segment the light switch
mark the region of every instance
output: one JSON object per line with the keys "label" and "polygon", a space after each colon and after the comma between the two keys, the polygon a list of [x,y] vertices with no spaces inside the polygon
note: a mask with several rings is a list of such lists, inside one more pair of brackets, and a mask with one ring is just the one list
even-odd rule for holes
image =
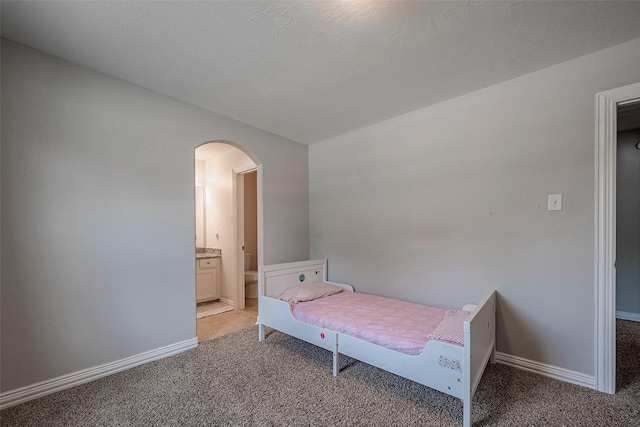
{"label": "light switch", "polygon": [[562,210],[562,195],[561,193],[559,194],[549,194],[548,197],[548,209],[549,211],[554,210]]}

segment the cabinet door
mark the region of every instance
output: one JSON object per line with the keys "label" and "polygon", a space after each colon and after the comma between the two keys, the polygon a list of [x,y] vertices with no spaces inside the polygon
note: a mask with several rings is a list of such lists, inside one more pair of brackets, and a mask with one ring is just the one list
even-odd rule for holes
{"label": "cabinet door", "polygon": [[198,271],[196,274],[196,298],[197,302],[209,300],[215,298],[214,291],[215,270],[213,268],[212,270]]}
{"label": "cabinet door", "polygon": [[216,258],[211,260],[207,259],[206,262],[200,262],[196,274],[196,301],[199,302],[220,298],[220,260]]}
{"label": "cabinet door", "polygon": [[213,278],[212,291],[214,298],[220,298],[220,273],[221,275],[220,260],[216,258],[216,261],[214,265],[213,274]]}

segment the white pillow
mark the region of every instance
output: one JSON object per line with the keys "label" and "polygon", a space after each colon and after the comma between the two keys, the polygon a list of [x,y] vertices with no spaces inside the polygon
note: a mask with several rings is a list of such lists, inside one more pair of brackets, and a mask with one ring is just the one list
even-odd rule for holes
{"label": "white pillow", "polygon": [[304,284],[293,287],[286,290],[279,296],[279,299],[295,304],[300,302],[309,301],[338,293],[344,290],[343,288],[328,283],[320,282],[316,282],[314,283]]}

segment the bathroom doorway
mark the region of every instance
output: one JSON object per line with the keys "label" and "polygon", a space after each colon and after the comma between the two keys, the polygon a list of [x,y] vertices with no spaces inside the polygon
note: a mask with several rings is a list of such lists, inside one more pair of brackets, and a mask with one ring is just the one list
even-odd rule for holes
{"label": "bathroom doorway", "polygon": [[244,309],[248,303],[252,309],[257,309],[257,271],[262,259],[261,246],[260,205],[259,201],[260,187],[258,166],[247,166],[234,169],[234,218],[238,218],[235,224],[236,260],[238,284],[237,282],[238,295],[236,309]]}
{"label": "bathroom doorway", "polygon": [[[195,194],[196,222],[196,252],[200,249],[215,254],[214,266],[205,271],[201,265],[203,254],[196,254],[196,302],[202,298],[198,279],[210,270],[217,274],[215,293],[210,299],[214,305],[218,303],[227,305],[231,311],[209,313],[206,317],[202,317],[201,303],[196,305],[196,331],[199,343],[255,324],[257,315],[257,301],[254,307],[245,305],[244,272],[244,265],[237,253],[245,240],[239,240],[238,224],[244,224],[244,211],[245,199],[237,197],[238,191],[245,192],[245,178],[250,187],[246,192],[253,195],[253,209],[256,213],[255,228],[257,246],[255,247],[256,257],[255,266],[260,261],[262,240],[257,226],[261,213],[259,192],[261,191],[261,170],[248,153],[235,144],[224,141],[205,143],[196,148],[196,190]],[[240,237],[244,238],[244,228],[242,228]]]}

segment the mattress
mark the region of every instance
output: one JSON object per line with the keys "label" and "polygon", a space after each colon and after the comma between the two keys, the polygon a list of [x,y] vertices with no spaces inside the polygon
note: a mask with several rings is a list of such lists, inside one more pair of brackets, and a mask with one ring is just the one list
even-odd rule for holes
{"label": "mattress", "polygon": [[346,291],[325,297],[292,305],[293,316],[298,320],[316,326],[348,335],[397,351],[410,355],[417,355],[421,353],[431,334],[442,324],[449,310],[422,305],[379,296]]}

